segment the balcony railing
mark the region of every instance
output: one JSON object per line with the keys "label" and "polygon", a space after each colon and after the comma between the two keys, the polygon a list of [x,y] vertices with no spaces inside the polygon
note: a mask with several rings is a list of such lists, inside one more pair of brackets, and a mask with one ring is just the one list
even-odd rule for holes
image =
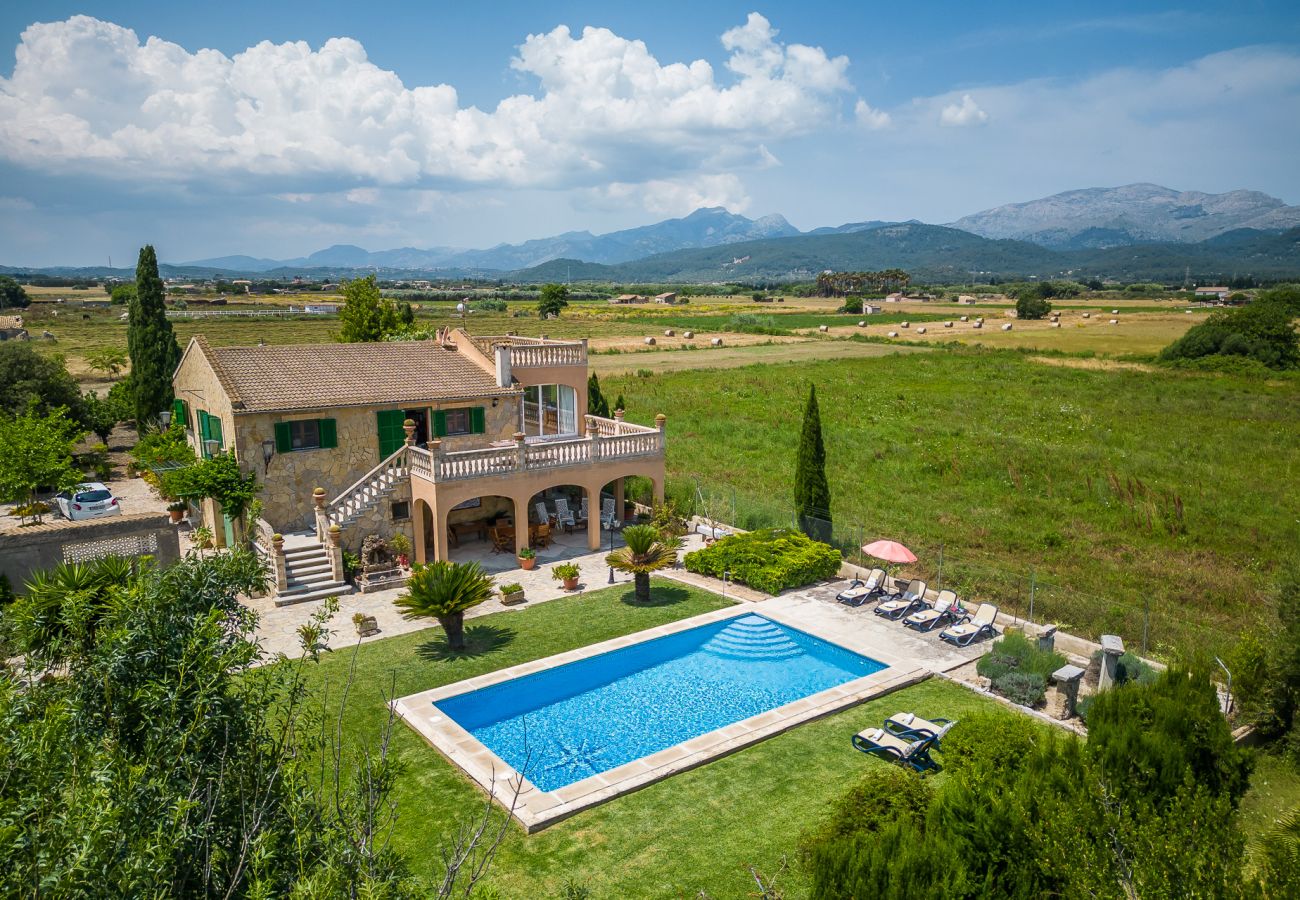
{"label": "balcony railing", "polygon": [[587,366],[587,349],[583,343],[549,343],[532,345],[513,345],[509,347],[511,369],[559,366]]}
{"label": "balcony railing", "polygon": [[536,443],[517,442],[512,446],[453,452],[430,451],[412,447],[408,456],[410,473],[436,483],[509,475],[527,471],[546,470],[662,455],[664,446],[663,430],[589,416],[595,427],[589,426],[589,435]]}

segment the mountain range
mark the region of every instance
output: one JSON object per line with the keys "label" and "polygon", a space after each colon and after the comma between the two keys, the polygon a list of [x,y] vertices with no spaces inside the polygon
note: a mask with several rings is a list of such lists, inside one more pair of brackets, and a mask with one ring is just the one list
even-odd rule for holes
{"label": "mountain range", "polygon": [[[1176,191],[1149,183],[1112,188],[1089,188],[981,211],[944,226],[917,222],[859,221],[802,232],[778,214],[751,219],[720,207],[702,208],[684,217],[601,235],[582,231],[484,249],[408,247],[374,252],[352,245],[336,245],[299,258],[279,260],[246,256],[227,256],[161,266],[167,277],[309,276],[336,278],[371,269],[392,278],[487,277],[529,282],[553,280],[672,281],[735,281],[807,279],[824,269],[857,270],[903,267],[919,281],[967,281],[973,276],[1022,277],[1092,276],[1125,279],[1181,279],[1186,272],[1213,278],[1244,274],[1265,278],[1300,277],[1300,208],[1259,192],[1241,190],[1218,194]],[[34,271],[53,275],[130,276],[130,271],[57,267]],[[0,272],[27,273],[35,270],[0,267]]]}

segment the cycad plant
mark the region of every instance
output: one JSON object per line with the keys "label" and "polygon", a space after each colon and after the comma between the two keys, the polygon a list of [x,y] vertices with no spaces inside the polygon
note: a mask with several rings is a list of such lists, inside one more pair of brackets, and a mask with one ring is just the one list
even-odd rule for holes
{"label": "cycad plant", "polygon": [[665,536],[657,529],[648,525],[639,525],[623,529],[624,546],[610,553],[606,559],[607,564],[620,571],[634,575],[635,598],[638,603],[648,603],[650,599],[649,573],[673,566],[681,543],[679,539]]}
{"label": "cycad plant", "polygon": [[396,599],[396,605],[403,610],[404,617],[410,619],[430,616],[436,618],[446,633],[449,648],[456,651],[465,650],[464,627],[463,620],[465,611],[490,599],[493,593],[494,583],[478,563],[458,563],[439,561],[428,564],[415,566],[408,582],[407,590]]}

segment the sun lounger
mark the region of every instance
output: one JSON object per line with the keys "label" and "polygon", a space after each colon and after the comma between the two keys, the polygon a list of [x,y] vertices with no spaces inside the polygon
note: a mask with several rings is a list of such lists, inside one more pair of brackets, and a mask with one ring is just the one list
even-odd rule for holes
{"label": "sun lounger", "polygon": [[909,615],[903,619],[904,626],[927,632],[940,625],[953,621],[957,598],[955,592],[945,589],[939,593],[933,606],[927,609],[922,609]]}
{"label": "sun lounger", "polygon": [[564,498],[557,498],[554,502],[556,524],[565,527],[567,531],[572,531],[576,524],[574,515],[569,506],[568,501]]}
{"label": "sun lounger", "polygon": [[891,620],[898,620],[910,614],[925,605],[924,597],[926,590],[925,582],[914,578],[907,586],[903,593],[896,599],[887,600],[877,605],[874,612],[879,615]]}
{"label": "sun lounger", "polygon": [[912,738],[919,737],[935,737],[935,748],[939,748],[939,740],[955,722],[946,718],[938,718],[931,720],[924,719],[912,713],[896,713],[887,719],[884,724],[885,729],[895,735]]}
{"label": "sun lounger", "polygon": [[862,752],[907,766],[919,772],[940,768],[930,757],[929,750],[938,743],[935,736],[911,739],[893,734],[882,728],[871,728],[858,733],[852,739],[852,745]]}
{"label": "sun lounger", "polygon": [[961,647],[965,647],[981,636],[992,636],[996,633],[993,626],[998,610],[996,605],[986,603],[980,605],[973,617],[968,615],[956,624],[944,630],[940,635],[940,639]]}
{"label": "sun lounger", "polygon": [[853,580],[849,587],[836,596],[836,600],[852,607],[858,607],[873,598],[882,593],[886,576],[882,568],[874,568],[865,580],[857,579]]}

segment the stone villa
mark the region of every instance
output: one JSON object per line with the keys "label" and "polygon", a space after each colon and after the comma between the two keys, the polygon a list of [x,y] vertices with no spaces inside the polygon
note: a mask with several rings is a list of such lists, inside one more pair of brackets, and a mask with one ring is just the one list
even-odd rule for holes
{"label": "stone villa", "polygon": [[[406,533],[416,562],[453,558],[460,541],[485,539],[497,524],[512,529],[515,551],[528,547],[537,503],[564,499],[576,514],[586,500],[587,547],[601,547],[601,498],[613,498],[621,519],[626,477],[648,477],[658,501],[664,488],[664,417],[651,427],[587,415],[587,343],[507,336],[476,336],[450,328],[433,341],[212,348],[202,336],[191,339],[174,374],[175,416],[184,423],[196,452],[205,457],[233,449],[243,471],[256,471],[263,485],[256,543],[263,551],[280,557],[277,580],[282,595],[316,596],[341,579],[341,547],[357,551],[367,536]],[[238,527],[209,500],[202,511],[220,546],[234,542]],[[295,583],[294,562],[310,561],[334,578]],[[290,537],[291,552],[275,544],[274,536]]]}

